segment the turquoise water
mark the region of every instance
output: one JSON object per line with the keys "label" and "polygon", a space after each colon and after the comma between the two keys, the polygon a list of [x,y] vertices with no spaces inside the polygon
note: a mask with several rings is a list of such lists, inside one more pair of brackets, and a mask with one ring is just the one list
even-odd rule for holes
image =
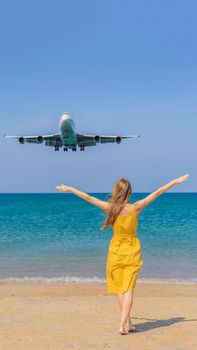
{"label": "turquoise water", "polygon": [[[34,280],[49,281],[103,281],[105,277],[105,267],[109,242],[112,235],[111,228],[104,232],[100,231],[105,215],[98,209],[67,192],[66,194],[0,194],[0,282]],[[142,247],[142,253],[144,264],[140,274],[141,281],[146,280],[166,281],[170,280],[188,283],[197,282],[197,193],[170,193],[162,196],[143,211],[140,217],[138,229],[138,234]],[[145,197],[144,193],[133,194],[132,201]],[[102,199],[106,199],[107,194],[91,194]]]}

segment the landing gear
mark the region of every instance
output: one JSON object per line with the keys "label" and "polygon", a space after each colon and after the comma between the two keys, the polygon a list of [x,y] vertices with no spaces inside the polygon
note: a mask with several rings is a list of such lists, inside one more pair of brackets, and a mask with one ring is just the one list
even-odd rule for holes
{"label": "landing gear", "polygon": [[54,148],[55,151],[59,151],[59,146],[55,146],[55,150]]}
{"label": "landing gear", "polygon": [[77,151],[77,150],[76,146],[72,146],[72,151]]}
{"label": "landing gear", "polygon": [[66,145],[63,149],[64,153],[66,151],[68,151],[68,147],[67,149]]}
{"label": "landing gear", "polygon": [[85,149],[84,145],[81,145],[80,147],[80,151],[84,151]]}

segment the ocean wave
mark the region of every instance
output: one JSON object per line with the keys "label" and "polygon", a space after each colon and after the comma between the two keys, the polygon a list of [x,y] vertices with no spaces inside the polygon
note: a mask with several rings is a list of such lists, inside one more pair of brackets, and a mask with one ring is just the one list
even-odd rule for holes
{"label": "ocean wave", "polygon": [[197,282],[197,278],[190,278],[186,279],[176,278],[168,278],[164,279],[154,278],[140,278],[137,282],[142,284],[145,283],[162,284],[196,284]]}
{"label": "ocean wave", "polygon": [[29,284],[30,283],[52,284],[69,283],[102,283],[106,282],[106,280],[95,276],[91,277],[82,277],[70,276],[50,277],[26,277],[28,276],[21,278],[14,277],[4,278],[0,278],[0,284],[4,284],[25,283]]}
{"label": "ocean wave", "polygon": [[[54,284],[75,283],[106,283],[106,279],[97,277],[98,276],[88,277],[67,276],[53,277],[31,277],[25,276],[27,277],[20,278],[14,277],[4,278],[0,278],[0,284],[38,284],[36,283],[43,284]],[[164,279],[154,278],[140,278],[137,283],[144,284],[148,283],[153,284],[196,284],[197,282],[197,278],[182,279],[178,278],[168,278]]]}

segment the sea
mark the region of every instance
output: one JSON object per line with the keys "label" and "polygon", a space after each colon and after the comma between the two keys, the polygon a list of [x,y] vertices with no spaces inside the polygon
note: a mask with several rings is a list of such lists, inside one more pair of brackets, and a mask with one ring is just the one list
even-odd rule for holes
{"label": "sea", "polygon": [[[113,233],[111,227],[104,232],[100,230],[106,215],[99,208],[95,207],[70,193],[47,193],[43,194],[0,194],[0,283],[63,283],[68,282],[77,283],[100,283],[106,281],[105,269],[109,243]],[[137,235],[141,243],[143,263],[139,278],[139,283],[153,282],[160,283],[181,283],[192,284],[197,283],[197,193],[166,193],[142,211],[139,220]],[[131,202],[144,198],[148,193],[133,193]],[[108,193],[92,193],[91,195],[104,200],[108,198]]]}

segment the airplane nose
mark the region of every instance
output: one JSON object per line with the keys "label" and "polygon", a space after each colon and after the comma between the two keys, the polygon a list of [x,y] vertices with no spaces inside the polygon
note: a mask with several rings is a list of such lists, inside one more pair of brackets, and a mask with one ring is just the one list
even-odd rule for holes
{"label": "airplane nose", "polygon": [[61,120],[64,121],[70,119],[70,117],[68,113],[66,112],[62,115]]}
{"label": "airplane nose", "polygon": [[68,115],[67,114],[63,114],[60,119],[61,122],[63,122],[67,120],[68,120]]}
{"label": "airplane nose", "polygon": [[66,123],[67,125],[67,123],[70,119],[70,115],[69,117],[68,113],[65,113],[61,116],[60,120],[59,125],[60,128],[63,127],[64,124],[64,127]]}

